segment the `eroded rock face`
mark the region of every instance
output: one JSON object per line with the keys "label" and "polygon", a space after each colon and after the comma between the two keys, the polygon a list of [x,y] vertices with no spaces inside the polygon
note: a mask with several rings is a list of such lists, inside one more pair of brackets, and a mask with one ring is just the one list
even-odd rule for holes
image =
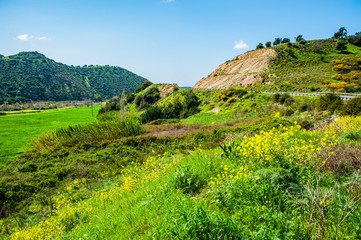
{"label": "eroded rock face", "polygon": [[239,85],[246,86],[263,80],[259,74],[261,71],[268,68],[271,62],[277,55],[276,51],[272,49],[258,49],[260,50],[251,51],[238,56],[232,60],[225,63],[221,65],[208,77],[202,79],[195,84],[192,88],[203,88],[222,89]]}

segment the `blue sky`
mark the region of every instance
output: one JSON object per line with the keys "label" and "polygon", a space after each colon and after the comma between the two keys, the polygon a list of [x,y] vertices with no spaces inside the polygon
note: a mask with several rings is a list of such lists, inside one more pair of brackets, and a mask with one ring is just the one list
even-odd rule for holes
{"label": "blue sky", "polygon": [[254,49],[259,42],[273,41],[277,37],[287,37],[294,41],[294,37],[301,34],[306,40],[328,38],[341,27],[345,26],[350,35],[361,31],[361,0],[284,1],[280,0],[259,1],[223,0],[0,0],[0,54],[7,56],[23,51],[37,51],[56,61],[71,65],[109,65],[123,67],[144,77],[155,83],[176,83],[181,86],[192,86],[200,79],[211,73],[216,67],[240,54]]}

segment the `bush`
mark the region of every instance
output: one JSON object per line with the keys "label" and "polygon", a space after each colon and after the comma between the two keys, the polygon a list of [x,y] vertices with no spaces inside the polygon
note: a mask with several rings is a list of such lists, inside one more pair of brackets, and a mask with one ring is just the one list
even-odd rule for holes
{"label": "bush", "polygon": [[261,43],[259,43],[256,47],[256,49],[260,49],[264,48],[263,44]]}
{"label": "bush", "polygon": [[320,96],[316,101],[316,107],[318,111],[323,111],[327,110],[331,112],[332,113],[336,110],[341,110],[343,103],[341,99],[338,95],[331,93],[327,93],[327,94]]}
{"label": "bush", "polygon": [[282,39],[283,38],[275,38],[275,41],[273,42],[273,46],[279,45],[281,43]]}
{"label": "bush", "polygon": [[286,38],[282,39],[281,43],[283,44],[291,42],[290,41],[290,39],[289,38]]}
{"label": "bush", "polygon": [[170,184],[172,188],[181,190],[183,194],[193,194],[198,193],[200,189],[201,189],[206,185],[206,181],[202,179],[201,178],[199,174],[189,167],[180,167],[180,168],[176,170],[170,181]]}
{"label": "bush", "polygon": [[272,97],[273,102],[282,104],[283,106],[283,104],[287,106],[289,106],[293,104],[295,102],[293,98],[288,94],[280,94],[276,93],[278,94],[274,94]]}
{"label": "bush", "polygon": [[148,87],[152,85],[153,84],[149,81],[146,81],[142,83],[142,85],[135,89],[134,93],[138,93],[142,91]]}
{"label": "bush", "polygon": [[350,36],[348,39],[348,41],[349,43],[359,47],[361,47],[361,34],[356,34],[358,35]]}
{"label": "bush", "polygon": [[160,93],[159,89],[155,86],[150,88],[142,94],[137,96],[134,101],[136,106],[139,110],[145,109],[147,108],[156,102],[160,99]]}
{"label": "bush", "polygon": [[357,116],[361,115],[361,97],[357,97],[359,98],[356,98],[349,100],[343,105],[341,113],[342,116]]}
{"label": "bush", "polygon": [[347,49],[347,41],[343,39],[339,39],[341,40],[338,40],[336,45],[335,48],[336,50],[343,51]]}
{"label": "bush", "polygon": [[132,93],[130,93],[126,95],[126,103],[129,104],[134,102],[136,95]]}
{"label": "bush", "polygon": [[144,113],[142,113],[140,118],[142,123],[144,124],[155,120],[164,118],[162,110],[162,108],[158,106],[152,106],[148,108],[147,108]]}
{"label": "bush", "polygon": [[271,44],[273,44],[269,41],[265,43],[265,45],[267,48],[271,47]]}

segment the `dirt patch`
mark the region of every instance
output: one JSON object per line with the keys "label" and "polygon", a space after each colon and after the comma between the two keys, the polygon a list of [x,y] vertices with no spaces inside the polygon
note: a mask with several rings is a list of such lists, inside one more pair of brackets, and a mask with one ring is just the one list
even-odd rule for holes
{"label": "dirt patch", "polygon": [[259,74],[261,71],[268,68],[271,62],[277,55],[276,51],[272,49],[258,49],[260,50],[251,51],[238,56],[232,60],[225,63],[221,65],[208,77],[202,79],[195,84],[193,88],[220,89],[224,89],[230,87],[243,85],[244,86],[255,83],[263,80]]}
{"label": "dirt patch", "polygon": [[186,133],[190,131],[185,129],[177,129],[175,130],[167,130],[158,132],[154,132],[152,135],[157,137],[166,136],[178,136]]}
{"label": "dirt patch", "polygon": [[159,86],[158,87],[158,88],[160,92],[160,96],[161,98],[165,98],[172,94],[175,89],[179,89],[178,85],[176,84],[163,84]]}

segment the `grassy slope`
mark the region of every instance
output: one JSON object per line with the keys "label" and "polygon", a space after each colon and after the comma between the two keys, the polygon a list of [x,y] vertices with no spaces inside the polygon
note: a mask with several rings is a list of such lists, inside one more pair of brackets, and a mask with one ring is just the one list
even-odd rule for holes
{"label": "grassy slope", "polygon": [[[242,153],[241,149],[234,147],[235,154],[223,158],[221,149],[205,150],[200,146],[188,155],[164,153],[160,155],[150,154],[144,163],[130,165],[122,171],[122,176],[106,190],[95,193],[90,199],[75,203],[64,201],[62,197],[56,198],[56,206],[63,206],[49,219],[36,226],[13,235],[12,239],[30,239],[34,237],[70,239],[168,239],[172,238],[189,239],[214,239],[218,237],[233,239],[247,238],[256,239],[289,239],[312,238],[330,239],[337,235],[341,238],[359,238],[361,233],[359,227],[360,219],[360,209],[341,222],[343,216],[349,212],[349,207],[357,206],[348,200],[354,193],[358,196],[360,180],[350,175],[344,176],[341,180],[326,172],[327,165],[323,161],[327,156],[332,159],[329,151],[333,151],[335,140],[330,133],[309,133],[292,128],[283,133],[263,133],[264,137],[249,138],[246,143],[268,144]],[[346,119],[341,130],[348,131],[360,127],[361,122],[359,117],[356,125],[349,127],[354,120]],[[263,151],[265,157],[270,156],[270,162],[259,162],[258,151]],[[277,153],[269,150],[277,148],[272,137],[281,140]],[[347,140],[338,131],[335,136],[341,141]],[[74,181],[70,187],[77,189],[82,183]],[[285,156],[285,160],[277,159],[278,153]],[[245,153],[250,155],[242,160]],[[288,159],[292,165],[287,166]],[[315,151],[315,157],[310,152]],[[344,185],[339,185],[340,180]]]}
{"label": "grassy slope", "polygon": [[329,40],[316,40],[310,41],[305,45],[299,45],[298,43],[294,43],[291,47],[287,45],[283,45],[274,47],[279,55],[277,59],[272,64],[269,71],[263,73],[263,75],[265,82],[271,81],[271,84],[259,84],[249,87],[249,89],[256,90],[299,92],[326,91],[327,89],[323,83],[324,80],[335,82],[331,78],[336,72],[332,70],[331,60],[336,59],[340,59],[343,57],[361,57],[361,48],[355,46],[350,44],[347,45],[347,50],[343,52],[337,51],[334,48],[337,41],[331,39]]}
{"label": "grassy slope", "polygon": [[[28,142],[36,138],[36,136],[45,131],[67,126],[72,125],[86,123],[94,121],[96,119],[92,116],[91,107],[81,107],[79,108],[73,108],[51,111],[46,111],[38,113],[9,115],[4,115],[0,116],[0,166],[5,165],[14,159],[25,150],[24,148]],[[100,106],[94,106],[94,116],[95,116],[100,108]]]}
{"label": "grassy slope", "polygon": [[[215,91],[196,91],[203,104],[201,106],[202,112],[185,120],[183,124],[166,124],[160,127],[149,125],[145,127],[146,134],[138,137],[119,138],[67,145],[57,144],[49,148],[29,151],[7,169],[15,179],[6,178],[4,183],[25,189],[32,186],[44,189],[32,196],[30,205],[14,215],[22,219],[23,226],[30,226],[49,215],[54,215],[46,221],[13,235],[14,238],[57,238],[61,235],[64,239],[85,238],[129,239],[184,237],[196,238],[197,224],[201,224],[206,232],[212,229],[223,229],[230,236],[236,232],[244,236],[254,237],[265,228],[275,236],[283,237],[316,236],[320,226],[315,229],[306,223],[307,213],[301,220],[296,218],[301,213],[291,211],[298,206],[296,201],[286,206],[288,210],[272,208],[272,218],[257,213],[265,203],[262,199],[254,200],[246,199],[247,211],[242,213],[242,208],[229,208],[234,203],[241,207],[242,195],[229,200],[224,207],[217,203],[222,194],[228,195],[227,190],[237,189],[237,185],[216,193],[217,188],[212,189],[211,182],[229,170],[236,170],[245,165],[235,156],[228,158],[221,157],[221,150],[217,147],[219,143],[235,139],[240,142],[239,136],[251,136],[262,130],[268,131],[274,127],[278,128],[280,123],[289,124],[289,120],[305,119],[318,121],[329,116],[312,111],[312,101],[308,98],[296,98],[295,103],[288,106],[273,103],[270,96],[262,94],[248,94],[232,103],[219,101]],[[290,201],[284,195],[274,196],[272,207],[279,205],[279,201]],[[348,229],[358,218],[347,221],[347,228],[342,234],[356,235],[354,231]],[[304,144],[287,140],[289,145],[281,150],[288,150],[293,145],[301,148]],[[290,116],[280,117],[286,108],[291,108],[295,113]],[[305,101],[309,105],[310,111],[302,112],[298,110]],[[184,129],[185,133],[172,136],[169,132]],[[249,172],[251,178],[259,175],[256,168]],[[217,115],[208,111],[218,107],[221,112]],[[332,188],[336,186],[333,177],[327,180]],[[271,172],[280,165],[275,160],[275,165],[269,166]],[[251,189],[252,185],[239,182],[246,189]],[[21,223],[8,219],[13,227]],[[299,188],[306,183],[297,178]],[[300,135],[302,139],[311,139],[308,135]],[[320,141],[322,134],[312,136]],[[160,131],[168,134],[152,136]],[[313,209],[300,208],[303,213]],[[334,211],[330,221],[338,215]],[[318,142],[314,146],[318,146],[327,148]],[[318,161],[324,160],[325,156],[321,155]],[[301,229],[294,227],[301,223]],[[204,125],[184,125],[196,123]],[[270,189],[276,186],[265,186]],[[234,151],[232,147],[226,149]],[[296,158],[296,162],[303,158]],[[253,192],[246,192],[246,196]],[[30,203],[24,201],[25,206]],[[205,234],[201,239],[207,238]],[[187,133],[187,129],[193,130]]]}

